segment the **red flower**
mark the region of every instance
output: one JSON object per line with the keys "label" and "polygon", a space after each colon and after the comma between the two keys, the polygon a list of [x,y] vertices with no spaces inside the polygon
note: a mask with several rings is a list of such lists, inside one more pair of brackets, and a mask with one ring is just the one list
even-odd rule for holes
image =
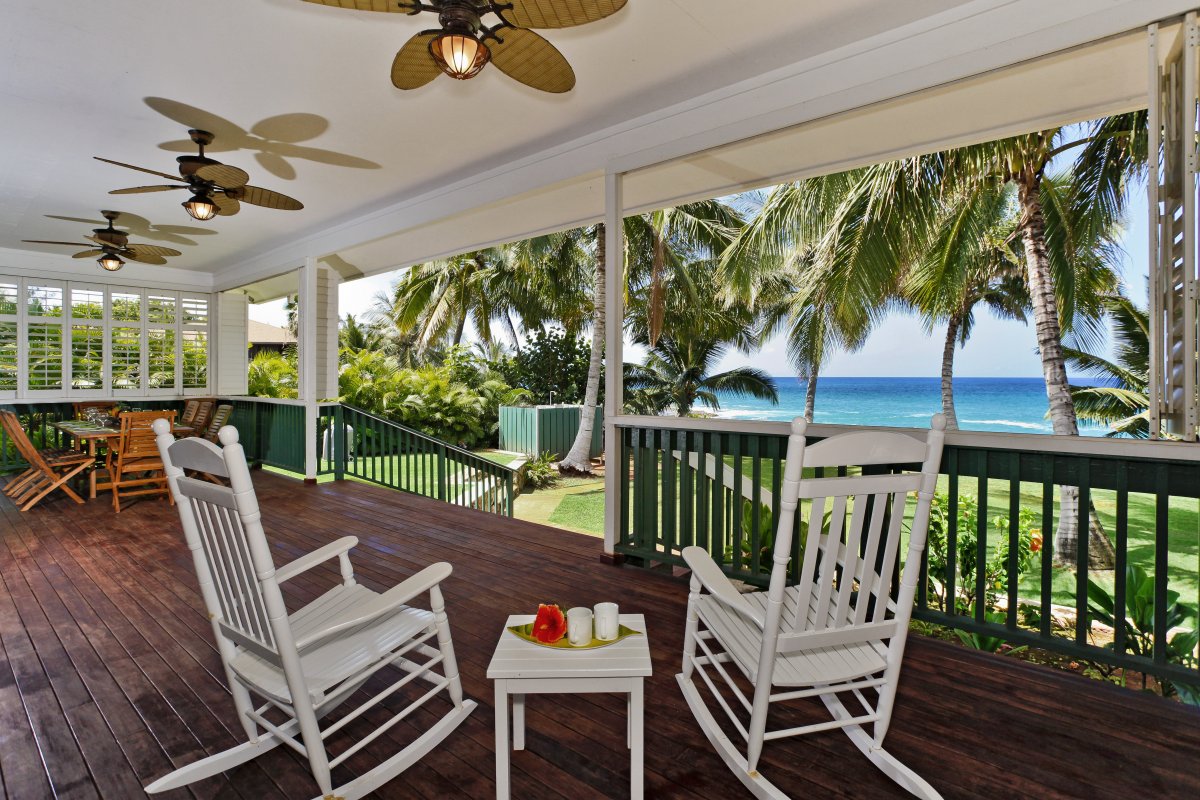
{"label": "red flower", "polygon": [[565,616],[557,604],[540,604],[532,629],[532,635],[537,641],[548,644],[557,642],[565,636],[567,628]]}
{"label": "red flower", "polygon": [[1032,553],[1036,553],[1041,549],[1043,542],[1043,538],[1040,532],[1036,532],[1031,535],[1030,549]]}

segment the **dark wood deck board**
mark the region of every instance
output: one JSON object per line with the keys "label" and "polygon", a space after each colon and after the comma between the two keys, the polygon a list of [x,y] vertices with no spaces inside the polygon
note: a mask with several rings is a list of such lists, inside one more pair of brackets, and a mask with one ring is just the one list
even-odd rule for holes
{"label": "dark wood deck board", "polygon": [[[0,798],[49,797],[51,782],[62,797],[133,797],[141,785],[171,768],[230,746],[241,736],[175,511],[161,500],[142,501],[117,516],[103,500],[80,506],[56,500],[24,515],[0,500]],[[484,674],[504,617],[547,599],[574,606],[611,598],[648,616],[655,674],[647,688],[646,784],[649,797],[716,800],[746,796],[701,735],[676,687],[687,584],[664,575],[602,565],[597,539],[454,508],[420,498],[349,482],[308,486],[268,473],[255,473],[265,520],[279,564],[347,533],[361,538],[354,562],[364,584],[385,589],[433,561],[449,560],[456,569],[445,590],[465,692],[481,705],[449,740],[379,794],[384,797],[494,797],[492,686]],[[913,636],[888,746],[948,797],[1200,797],[1200,714],[1172,703],[1028,664]],[[515,797],[581,800],[627,796],[628,752],[624,746],[624,704],[617,696],[532,696],[527,714],[527,750],[513,755]],[[763,771],[795,795],[867,798],[901,796],[837,731],[768,746]],[[302,759],[282,747],[250,765],[165,797],[311,797],[316,791]],[[423,709],[350,761],[345,773],[358,772],[417,733],[432,714]],[[336,568],[327,564],[284,585],[289,602],[303,602],[337,579]],[[817,718],[818,710],[800,710],[797,719]]]}

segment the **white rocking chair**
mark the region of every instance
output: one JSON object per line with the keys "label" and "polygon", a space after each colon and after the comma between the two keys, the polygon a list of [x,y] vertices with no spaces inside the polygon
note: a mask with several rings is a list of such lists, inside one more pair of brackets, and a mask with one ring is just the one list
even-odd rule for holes
{"label": "white rocking chair", "polygon": [[[841,727],[868,759],[908,792],[923,798],[941,798],[927,782],[882,748],[892,711],[940,462],[946,420],[937,414],[925,443],[901,433],[859,432],[838,435],[805,447],[806,422],[798,418],[791,426],[768,592],[740,594],[704,549],[689,546],[682,553],[692,572],[682,670],[677,678],[691,710],[717,752],[756,798],[783,800],[789,797],[758,772],[764,741]],[[819,696],[832,716],[829,721],[766,731],[770,704]],[[922,463],[921,472],[822,478],[802,476],[802,468],[909,464]],[[898,596],[890,597],[908,495],[918,492]],[[797,506],[807,518],[797,583],[787,587]],[[701,694],[697,674],[745,741],[737,744],[726,735]],[[751,697],[737,685],[730,664],[751,683]],[[841,694],[861,706],[861,712],[845,707]]]}
{"label": "white rocking chair", "polygon": [[[177,788],[233,768],[283,744],[306,756],[323,800],[351,800],[372,792],[424,756],[460,724],[477,705],[464,699],[439,583],[451,574],[450,563],[433,564],[381,595],[356,583],[348,552],[358,540],[347,536],[277,569],[272,560],[251,478],[236,429],[227,425],[218,433],[221,447],[199,438],[175,439],[167,422],[155,421],[156,440],[194,562],[238,716],[249,741],[186,766],[145,787],[150,794]],[[452,707],[439,721],[398,752],[358,778],[334,788],[330,771],[444,690]],[[324,740],[419,677],[432,686],[370,733],[333,757]],[[289,616],[279,584],[335,557],[339,559],[342,583]],[[402,677],[322,730],[318,723],[384,667],[397,667]],[[229,487],[185,476],[185,470],[227,478]],[[424,592],[429,594],[431,611],[407,605]]]}

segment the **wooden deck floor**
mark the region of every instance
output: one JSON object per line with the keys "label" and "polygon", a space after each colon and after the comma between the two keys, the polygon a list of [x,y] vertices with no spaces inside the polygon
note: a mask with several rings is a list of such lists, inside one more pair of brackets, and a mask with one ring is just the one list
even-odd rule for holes
{"label": "wooden deck floor", "polygon": [[[175,512],[162,500],[136,503],[117,517],[103,500],[79,506],[58,500],[24,515],[0,500],[0,796],[10,798],[137,798],[143,784],[179,765],[233,745],[239,734]],[[601,564],[599,540],[433,503],[424,499],[353,483],[306,486],[275,475],[255,473],[266,523],[280,563],[348,532],[361,538],[356,564],[363,582],[384,589],[432,561],[449,560],[456,569],[447,587],[447,602],[466,690],[481,706],[445,744],[379,793],[388,798],[494,798],[492,688],[484,673],[505,616],[549,599],[572,605],[616,599],[626,611],[647,613],[656,671],[647,690],[647,797],[724,799],[747,796],[710,748],[692,719],[674,681],[682,640],[686,583],[666,576]],[[1200,797],[1200,714],[1172,703],[1008,659],[913,636],[888,746],[949,798],[1005,797],[1065,798]],[[623,704],[613,696],[532,697],[528,707],[528,750],[513,755],[514,797],[582,800],[628,796]],[[899,792],[859,755],[842,733],[831,732],[768,747],[764,772],[796,797],[897,797]],[[230,773],[164,797],[306,798],[317,791],[302,761],[283,747]],[[299,602],[336,577],[332,567],[288,584]],[[389,739],[399,741],[415,729],[404,722]],[[356,757],[350,771],[360,771],[367,760]],[[366,753],[379,753],[388,745],[377,741]]]}

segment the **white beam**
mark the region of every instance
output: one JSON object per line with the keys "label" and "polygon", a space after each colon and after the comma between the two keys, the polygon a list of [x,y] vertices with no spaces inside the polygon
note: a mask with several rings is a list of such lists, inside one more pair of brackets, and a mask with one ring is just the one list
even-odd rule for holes
{"label": "white beam", "polygon": [[605,520],[604,549],[607,554],[613,555],[619,534],[619,491],[623,483],[621,449],[615,422],[623,407],[623,305],[626,281],[622,194],[623,174],[610,173],[605,175],[605,240],[606,262],[605,331],[606,336],[604,357],[605,371],[604,418],[605,478]]}
{"label": "white beam", "polygon": [[305,257],[300,273],[297,309],[299,361],[299,399],[305,403],[305,480],[315,480],[317,468],[317,452],[316,445],[318,385],[317,363],[318,353],[318,324],[317,303],[319,266],[316,257]]}

